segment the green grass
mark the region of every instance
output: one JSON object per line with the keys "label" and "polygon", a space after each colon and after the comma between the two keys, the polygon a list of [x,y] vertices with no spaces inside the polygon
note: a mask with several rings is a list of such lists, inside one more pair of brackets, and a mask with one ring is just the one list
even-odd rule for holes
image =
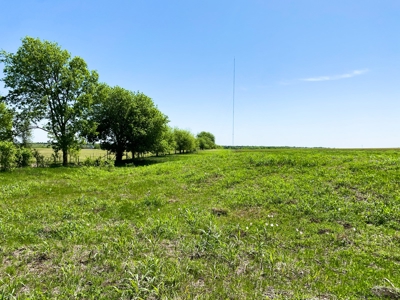
{"label": "green grass", "polygon": [[0,286],[0,299],[48,299],[335,299],[380,299],[386,292],[396,298],[400,282],[400,152],[395,150],[348,150],[276,149],[259,151],[236,151],[222,150],[147,159],[141,167],[114,167],[28,168],[0,174]]}

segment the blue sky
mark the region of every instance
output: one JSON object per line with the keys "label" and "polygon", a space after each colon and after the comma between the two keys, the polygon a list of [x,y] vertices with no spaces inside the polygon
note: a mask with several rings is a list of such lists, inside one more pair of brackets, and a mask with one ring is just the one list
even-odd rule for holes
{"label": "blue sky", "polygon": [[[99,71],[100,81],[135,91],[140,91],[151,97],[162,112],[170,118],[170,125],[190,130],[194,133],[209,131],[215,135],[218,144],[232,145],[232,113],[233,57],[236,61],[235,117],[235,145],[297,146],[322,147],[400,147],[400,1],[396,0],[242,0],[220,1],[216,0],[76,1],[33,0],[29,1],[3,1],[0,22],[0,48],[14,53],[21,44],[21,37],[30,36],[56,42],[76,56],[84,58],[90,68]],[[35,131],[35,141],[46,141],[46,134]],[[0,93],[6,93],[1,84]]]}

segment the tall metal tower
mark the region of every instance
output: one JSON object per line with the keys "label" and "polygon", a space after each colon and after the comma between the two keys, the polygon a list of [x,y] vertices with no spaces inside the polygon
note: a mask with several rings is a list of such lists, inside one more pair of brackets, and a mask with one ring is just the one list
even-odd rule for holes
{"label": "tall metal tower", "polygon": [[233,102],[232,119],[232,146],[234,146],[234,138],[235,120],[235,58],[234,56],[233,73]]}

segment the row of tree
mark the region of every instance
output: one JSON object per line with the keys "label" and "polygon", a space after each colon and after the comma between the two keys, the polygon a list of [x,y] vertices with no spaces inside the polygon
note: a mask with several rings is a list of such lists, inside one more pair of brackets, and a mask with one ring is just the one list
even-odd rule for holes
{"label": "row of tree", "polygon": [[202,149],[215,148],[215,138],[211,133],[201,132],[196,138],[188,131],[177,128],[173,129],[168,126],[169,119],[156,107],[151,98],[140,92],[133,92],[117,86],[111,87],[98,81],[98,72],[89,70],[85,61],[79,57],[72,57],[68,51],[61,49],[58,44],[29,37],[22,39],[22,46],[14,53],[0,51],[0,62],[4,64],[4,76],[2,80],[9,93],[0,99],[0,141],[11,141],[18,135],[22,141],[27,140],[31,129],[39,129],[47,131],[53,150],[62,152],[63,165],[68,165],[68,152],[87,142],[100,143],[101,147],[115,153],[116,161],[121,161],[124,152],[131,152],[133,157],[141,153],[152,152],[156,154],[174,151],[191,151],[198,147]]}

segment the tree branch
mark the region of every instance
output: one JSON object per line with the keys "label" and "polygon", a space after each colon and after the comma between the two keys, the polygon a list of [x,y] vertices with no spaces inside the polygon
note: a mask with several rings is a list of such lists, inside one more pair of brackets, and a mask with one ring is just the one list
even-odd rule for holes
{"label": "tree branch", "polygon": [[44,128],[37,125],[35,126],[29,126],[30,131],[32,129],[39,129],[44,131],[48,133],[52,133],[52,132]]}

